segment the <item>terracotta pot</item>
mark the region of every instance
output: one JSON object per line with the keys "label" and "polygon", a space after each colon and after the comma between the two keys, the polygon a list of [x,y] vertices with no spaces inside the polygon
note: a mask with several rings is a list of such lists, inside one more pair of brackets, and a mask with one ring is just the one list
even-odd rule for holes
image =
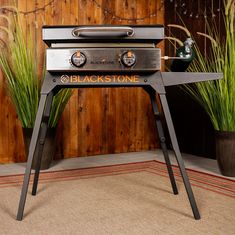
{"label": "terracotta pot", "polygon": [[[48,128],[45,142],[43,150],[41,165],[41,168],[39,169],[44,170],[50,168],[51,163],[55,154],[56,146],[55,147],[56,128]],[[25,150],[26,156],[28,156],[29,146],[32,134],[33,129],[31,128],[23,128],[24,141],[25,145]],[[34,159],[33,160],[32,169],[35,169],[37,156],[38,150],[38,146],[35,151]]]}
{"label": "terracotta pot", "polygon": [[235,132],[225,131],[217,131],[215,132],[216,144],[216,156],[219,168],[222,174],[226,176],[235,177]]}

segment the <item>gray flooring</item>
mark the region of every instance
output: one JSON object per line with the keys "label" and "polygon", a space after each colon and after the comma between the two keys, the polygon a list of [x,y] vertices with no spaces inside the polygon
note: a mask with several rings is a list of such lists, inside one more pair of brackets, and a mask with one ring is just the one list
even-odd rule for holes
{"label": "gray flooring", "polygon": [[[158,149],[154,151],[133,152],[129,153],[113,154],[101,155],[86,157],[73,158],[65,159],[53,162],[52,166],[48,171],[53,171],[69,169],[82,168],[97,166],[101,166],[118,164],[134,162],[139,162],[151,160],[156,160],[164,162],[162,151]],[[218,168],[216,160],[204,158],[187,154],[182,154],[185,164],[186,168],[197,170],[208,173],[217,175],[221,175]],[[24,173],[26,163],[13,163],[11,164],[0,164],[0,176],[6,175],[19,174]],[[172,164],[177,164],[173,152],[170,152],[170,156]],[[235,179],[235,177],[229,177],[227,178]]]}

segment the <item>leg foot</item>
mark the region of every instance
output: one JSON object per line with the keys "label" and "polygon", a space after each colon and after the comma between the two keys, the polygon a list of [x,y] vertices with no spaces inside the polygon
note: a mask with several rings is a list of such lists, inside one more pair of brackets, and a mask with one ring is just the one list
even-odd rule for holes
{"label": "leg foot", "polygon": [[176,136],[174,129],[173,124],[170,113],[168,105],[165,94],[161,94],[160,97],[161,102],[165,116],[169,132],[171,139],[172,144],[179,167],[183,180],[184,184],[188,197],[192,210],[194,217],[196,220],[200,219],[200,214],[198,210],[196,202],[194,196],[188,177],[183,161],[179,148]]}

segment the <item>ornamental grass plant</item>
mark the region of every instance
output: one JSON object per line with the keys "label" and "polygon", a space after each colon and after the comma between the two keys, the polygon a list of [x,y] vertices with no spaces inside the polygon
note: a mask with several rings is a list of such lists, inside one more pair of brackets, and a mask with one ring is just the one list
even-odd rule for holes
{"label": "ornamental grass plant", "polygon": [[235,47],[234,24],[234,6],[235,0],[224,1],[225,11],[223,18],[224,19],[225,35],[220,35],[217,23],[210,25],[207,23],[207,34],[197,33],[207,38],[211,41],[211,46],[208,50],[208,54],[206,56],[195,43],[194,47],[197,56],[188,70],[190,72],[223,72],[223,79],[220,80],[198,83],[192,86],[184,86],[187,92],[199,102],[209,116],[216,131],[235,131]]}
{"label": "ornamental grass plant", "polygon": [[[39,77],[36,61],[37,56],[35,48],[35,43],[32,39],[30,31],[28,33],[28,39],[26,40],[19,18],[17,12],[10,16],[0,15],[1,18],[5,19],[8,23],[8,27],[0,26],[0,30],[4,31],[7,37],[1,38],[0,65],[6,79],[6,86],[9,92],[10,97],[15,107],[18,116],[24,128],[33,128],[36,116],[40,97],[40,93],[42,81]],[[59,119],[72,93],[70,89],[63,89],[54,96],[49,123],[49,127],[56,127]]]}

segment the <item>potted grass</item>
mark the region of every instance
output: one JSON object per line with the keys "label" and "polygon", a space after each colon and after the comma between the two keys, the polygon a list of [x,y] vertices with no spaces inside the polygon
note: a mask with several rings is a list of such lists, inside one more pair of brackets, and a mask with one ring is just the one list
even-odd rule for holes
{"label": "potted grass", "polygon": [[[0,16],[1,17],[5,18],[8,23],[8,28],[0,26],[0,29],[6,32],[6,37],[1,39],[0,66],[6,78],[6,86],[9,92],[8,93],[15,108],[19,119],[22,125],[23,129],[26,153],[27,156],[30,141],[38,107],[40,97],[41,83],[42,83],[39,77],[36,61],[37,56],[35,50],[35,46],[30,34],[28,34],[28,40],[25,39],[22,27],[19,21],[18,13],[9,17],[5,16]],[[49,168],[51,162],[55,152],[55,140],[56,128],[60,117],[71,95],[71,89],[63,89],[54,97],[48,127],[47,135],[44,147],[42,160],[41,169],[45,169]],[[34,168],[35,163],[34,161],[33,166]],[[37,154],[37,149],[35,155]]]}
{"label": "potted grass", "polygon": [[235,176],[235,46],[234,23],[234,0],[227,1],[224,1],[224,5],[225,9],[224,18],[225,34],[220,36],[218,26],[215,22],[211,25],[207,24],[207,30],[208,34],[198,32],[198,34],[205,37],[211,41],[211,46],[208,55],[204,55],[196,44],[194,48],[196,53],[196,58],[191,65],[188,71],[195,72],[223,72],[223,79],[219,80],[200,83],[190,86],[186,85],[184,87],[189,94],[199,102],[209,116],[215,130],[216,156],[221,173],[226,176]]}

